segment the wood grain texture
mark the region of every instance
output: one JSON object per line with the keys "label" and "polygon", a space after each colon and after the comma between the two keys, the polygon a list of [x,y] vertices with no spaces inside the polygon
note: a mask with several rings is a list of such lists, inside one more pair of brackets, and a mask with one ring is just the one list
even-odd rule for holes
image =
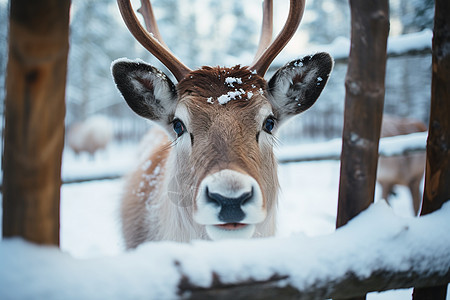
{"label": "wood grain texture", "polygon": [[7,69],[5,109],[5,125],[3,165],[3,237],[20,236],[30,241],[45,244],[59,244],[59,214],[61,159],[64,140],[65,90],[68,51],[69,15],[70,0],[55,0],[35,1],[17,0],[11,1],[10,14],[9,55]]}
{"label": "wood grain texture", "polygon": [[[421,215],[425,215],[441,208],[444,203],[450,199],[450,21],[449,17],[450,11],[450,2],[447,0],[435,0],[435,11],[434,32],[432,50],[432,74],[431,103],[429,129],[429,134],[427,142],[427,155],[425,177],[425,183]],[[442,300],[446,299],[447,289],[447,284],[444,285],[424,288],[414,288],[413,300]]]}

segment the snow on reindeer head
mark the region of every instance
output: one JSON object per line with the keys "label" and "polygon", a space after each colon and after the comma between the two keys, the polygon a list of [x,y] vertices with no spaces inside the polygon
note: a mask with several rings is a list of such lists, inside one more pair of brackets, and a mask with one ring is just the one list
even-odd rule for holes
{"label": "snow on reindeer head", "polygon": [[[278,37],[271,44],[272,26],[270,22],[272,11],[271,0],[264,3],[264,20],[259,49],[254,63],[248,67],[235,66],[231,68],[207,67],[192,71],[176,59],[163,43],[156,26],[156,22],[147,22],[150,35],[142,28],[132,10],[129,0],[118,2],[126,24],[137,40],[165,64],[179,82],[176,86],[164,73],[149,65],[139,61],[119,60],[112,64],[112,73],[118,88],[131,109],[139,115],[155,122],[165,129],[173,142],[165,154],[158,153],[165,168],[158,180],[159,186],[164,187],[165,192],[152,193],[150,188],[142,199],[146,204],[144,223],[153,225],[152,229],[141,229],[128,219],[140,219],[139,213],[131,214],[122,213],[124,232],[128,247],[133,247],[145,240],[170,239],[180,241],[188,241],[193,238],[244,238],[273,235],[275,228],[275,210],[278,186],[276,161],[273,152],[274,134],[286,120],[310,108],[315,102],[326,84],[333,65],[331,57],[326,53],[320,53],[290,62],[278,70],[267,83],[263,77],[271,63],[295,32],[304,10],[304,1],[292,0],[288,20]],[[133,207],[138,201],[124,199],[126,211],[140,210]],[[154,19],[151,9],[147,9],[146,21]],[[147,210],[165,210],[154,213]]]}

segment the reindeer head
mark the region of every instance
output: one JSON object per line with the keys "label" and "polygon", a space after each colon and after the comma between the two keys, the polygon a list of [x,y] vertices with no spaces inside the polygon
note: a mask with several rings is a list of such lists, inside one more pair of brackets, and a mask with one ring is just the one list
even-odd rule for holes
{"label": "reindeer head", "polygon": [[263,77],[272,61],[294,34],[303,13],[304,1],[292,1],[288,21],[280,34],[273,43],[269,45],[271,37],[271,0],[264,4],[264,21],[259,50],[254,63],[249,67],[236,66],[231,68],[207,67],[192,71],[175,58],[161,41],[149,3],[145,5],[147,27],[154,35],[149,35],[139,24],[128,1],[119,1],[123,17],[134,36],[166,65],[179,82],[176,86],[164,73],[145,63],[126,60],[116,61],[111,68],[118,88],[132,110],[142,117],[152,120],[164,128],[173,141],[169,174],[173,177],[168,188],[183,206],[191,208],[194,222],[203,226],[211,239],[226,237],[252,237],[259,223],[272,222],[278,185],[275,160],[273,152],[274,134],[285,121],[311,107],[318,98],[326,83],[332,68],[332,59],[327,53],[320,53],[290,62],[278,70],[268,82]]}

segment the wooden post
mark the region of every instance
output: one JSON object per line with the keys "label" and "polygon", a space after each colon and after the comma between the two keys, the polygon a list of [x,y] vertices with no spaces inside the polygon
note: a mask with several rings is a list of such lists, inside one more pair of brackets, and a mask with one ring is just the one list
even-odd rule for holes
{"label": "wooden post", "polygon": [[[450,10],[450,2],[447,0],[435,0],[435,9],[434,32],[432,51],[432,74],[431,103],[429,129],[429,134],[427,142],[427,155],[425,177],[425,183],[421,215],[425,215],[439,209],[444,203],[450,199],[450,84],[450,22],[449,18]],[[414,288],[413,300],[441,300],[446,299],[447,289],[447,284],[441,286],[424,288]]]}
{"label": "wooden post", "polygon": [[344,119],[343,144],[342,151],[337,226],[339,227],[345,224],[352,218],[368,207],[373,202],[378,154],[378,147],[384,101],[385,88],[384,84],[385,74],[387,38],[389,29],[388,0],[363,1],[350,0],[352,29],[351,38],[352,43],[346,80],[346,93]]}
{"label": "wooden post", "polygon": [[5,111],[5,126],[3,164],[3,237],[21,236],[32,242],[59,245],[59,216],[62,150],[64,141],[65,89],[68,49],[69,17],[70,0],[12,0],[10,6],[9,58],[7,68]]}
{"label": "wooden post", "polygon": [[[335,226],[340,227],[364,210],[373,202],[375,186],[378,156],[378,149],[384,101],[385,87],[385,76],[387,39],[389,30],[389,7],[388,0],[376,0],[370,1],[350,0],[351,16],[351,47],[345,85],[346,89],[343,138],[337,220]],[[365,297],[355,298],[356,299],[365,299]]]}

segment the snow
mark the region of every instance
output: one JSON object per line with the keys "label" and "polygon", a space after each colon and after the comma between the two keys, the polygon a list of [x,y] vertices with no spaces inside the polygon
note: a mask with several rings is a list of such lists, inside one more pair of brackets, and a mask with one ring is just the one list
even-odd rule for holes
{"label": "snow", "polygon": [[339,159],[342,146],[342,139],[334,139],[329,141],[315,144],[296,145],[292,146],[286,146],[275,150],[279,161],[284,162],[296,160],[301,160],[306,161],[311,160],[315,160],[320,157],[327,159]]}
{"label": "snow", "polygon": [[223,105],[224,105],[230,101],[235,99],[238,98],[240,99],[245,93],[245,91],[241,89],[240,90],[230,91],[226,94],[222,95],[217,99],[220,104]]}
{"label": "snow", "polygon": [[242,79],[240,78],[231,77],[227,77],[226,79],[225,77],[225,83],[227,83],[229,87],[233,87],[234,89],[234,83],[241,84],[242,84]]}
{"label": "snow", "polygon": [[[295,235],[288,238],[280,238],[213,242],[197,241],[190,244],[165,243],[148,243],[131,252],[113,257],[81,260],[73,258],[55,248],[32,245],[18,239],[10,239],[0,242],[0,289],[5,298],[26,299],[31,296],[49,299],[93,299],[97,297],[112,299],[144,298],[149,299],[174,299],[177,295],[177,285],[182,276],[187,276],[192,284],[202,287],[208,287],[213,281],[212,273],[216,273],[224,284],[248,279],[267,280],[274,274],[290,276],[285,282],[299,289],[325,278],[334,279],[344,275],[349,269],[357,276],[369,276],[374,269],[384,268],[410,270],[410,259],[414,260],[414,271],[421,272],[433,270],[444,274],[450,267],[450,259],[439,259],[447,257],[450,244],[449,230],[450,204],[444,205],[442,209],[434,214],[419,218],[398,218],[384,201],[379,201],[344,227],[329,235],[310,238],[303,235]],[[425,257],[437,258],[429,260],[427,265],[418,263]],[[23,288],[23,282],[27,282],[27,288]]]}
{"label": "snow", "polygon": [[387,50],[388,54],[400,54],[405,53],[411,51],[418,51],[426,49],[431,49],[431,43],[433,35],[433,31],[429,29],[425,29],[422,31],[398,36],[398,37],[388,39]]}
{"label": "snow", "polygon": [[95,156],[91,157],[86,153],[82,153],[78,156],[74,153],[66,149],[63,154],[62,177],[64,182],[70,182],[77,181],[81,179],[90,179],[110,177],[110,178],[119,177],[127,173],[136,162],[136,145],[126,144],[119,146],[113,145],[104,150],[100,150]]}
{"label": "snow", "polygon": [[[370,252],[379,257],[377,264],[390,265],[401,268],[407,265],[400,259],[415,248],[421,248],[420,253],[439,255],[438,251],[447,250],[450,246],[449,226],[450,208],[449,203],[432,217],[412,218],[412,206],[407,188],[396,188],[396,196],[391,203],[392,209],[380,201],[346,227],[334,232],[337,205],[339,161],[321,161],[283,164],[279,167],[281,190],[279,212],[278,231],[275,238],[249,241],[197,242],[190,244],[160,243],[148,243],[129,253],[124,253],[119,227],[119,198],[123,183],[121,179],[63,185],[62,192],[61,215],[61,252],[54,248],[36,246],[17,239],[2,240],[0,247],[0,298],[9,299],[43,298],[48,299],[92,299],[97,298],[120,299],[157,299],[174,298],[181,273],[190,277],[192,283],[205,286],[211,282],[211,271],[217,273],[225,283],[247,278],[264,280],[274,273],[291,275],[290,283],[299,288],[321,276],[338,276],[348,263],[356,274],[366,275],[372,266],[367,259]],[[104,153],[106,158],[97,155],[94,164],[100,170],[120,157],[137,157],[126,146]],[[411,289],[369,294],[368,299],[410,299]],[[322,145],[303,145],[313,151],[325,151],[326,147]],[[74,157],[65,154],[65,165],[74,165]],[[446,268],[450,267],[436,261],[436,268]],[[421,237],[423,243],[417,247],[416,236]]]}
{"label": "snow", "polygon": [[119,198],[123,185],[122,179],[111,180],[97,181],[63,185],[61,192],[61,226],[60,233],[62,250],[69,253],[73,257],[82,259],[117,255],[123,252],[124,246],[120,238],[119,207]]}
{"label": "snow", "polygon": [[2,266],[0,270],[0,292],[3,299],[145,299],[173,299],[178,279],[175,268],[165,268],[153,273],[159,276],[146,276],[149,270],[155,270],[155,266],[162,267],[166,265],[170,265],[168,253],[152,251],[150,259],[146,256],[150,253],[138,252],[116,257],[92,260],[78,260],[65,253],[59,251],[55,248],[32,245],[18,239],[11,239],[0,243],[0,258]]}
{"label": "snow", "polygon": [[[341,154],[342,144],[342,138],[334,139],[326,142],[302,145],[288,146],[276,149],[277,157],[280,162],[320,160],[327,159],[339,159]],[[380,139],[379,150],[380,155],[389,156],[399,155],[407,151],[425,150],[428,133],[426,132],[420,132],[399,136],[383,138]],[[355,142],[364,143],[365,141],[354,134],[350,135]]]}
{"label": "snow", "polygon": [[380,142],[380,151],[379,151],[381,155],[390,156],[402,153],[407,150],[421,149],[425,149],[427,141],[428,133],[426,132],[420,132],[418,133],[414,133],[406,135],[382,138]]}

